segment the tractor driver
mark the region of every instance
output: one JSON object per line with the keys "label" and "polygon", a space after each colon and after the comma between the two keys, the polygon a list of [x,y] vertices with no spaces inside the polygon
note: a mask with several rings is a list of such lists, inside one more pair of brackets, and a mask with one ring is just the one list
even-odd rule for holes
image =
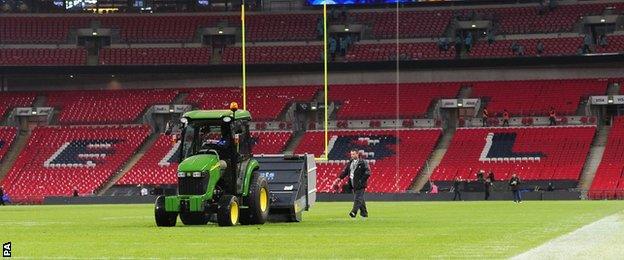
{"label": "tractor driver", "polygon": [[206,149],[208,150],[213,149],[220,153],[221,153],[228,144],[227,138],[222,135],[219,127],[218,131],[210,131],[212,130],[216,130],[211,128],[211,126],[207,126],[202,128],[200,132],[200,136],[202,141],[201,145],[201,149]]}

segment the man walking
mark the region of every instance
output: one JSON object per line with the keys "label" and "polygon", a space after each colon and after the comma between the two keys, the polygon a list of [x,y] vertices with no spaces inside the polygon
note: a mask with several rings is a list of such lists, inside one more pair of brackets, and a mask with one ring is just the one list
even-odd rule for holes
{"label": "man walking", "polygon": [[351,218],[355,218],[359,210],[361,216],[364,218],[368,218],[368,212],[366,206],[364,195],[368,179],[371,174],[367,160],[360,159],[358,150],[352,149],[350,152],[350,160],[342,172],[334,182],[333,186],[337,187],[340,180],[349,177],[349,185],[353,191],[354,195],[354,202],[353,207],[349,215]]}
{"label": "man walking", "polygon": [[484,181],[485,198],[483,199],[488,200],[489,200],[491,190],[492,186],[492,183],[490,179],[488,178],[487,177]]}
{"label": "man walking", "polygon": [[454,193],[453,201],[455,201],[457,199],[462,200],[460,188],[462,182],[461,178],[457,177],[456,177],[453,183],[453,187]]}
{"label": "man walking", "polygon": [[514,173],[511,178],[509,182],[509,185],[513,193],[514,201],[514,202],[518,203],[522,203],[522,201],[520,191],[520,180],[518,176]]}

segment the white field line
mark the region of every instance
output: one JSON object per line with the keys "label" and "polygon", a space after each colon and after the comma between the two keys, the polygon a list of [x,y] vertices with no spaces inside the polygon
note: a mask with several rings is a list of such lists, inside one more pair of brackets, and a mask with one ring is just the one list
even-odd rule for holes
{"label": "white field line", "polygon": [[624,259],[624,213],[620,212],[584,226],[569,233],[556,238],[526,252],[511,258],[515,260],[532,259],[617,259]]}

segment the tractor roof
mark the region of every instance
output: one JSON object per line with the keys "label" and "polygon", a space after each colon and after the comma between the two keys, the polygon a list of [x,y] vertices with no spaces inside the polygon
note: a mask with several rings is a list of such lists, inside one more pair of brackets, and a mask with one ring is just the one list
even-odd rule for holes
{"label": "tractor roof", "polygon": [[[192,120],[209,119],[220,119],[224,117],[233,117],[234,113],[230,110],[196,110],[187,112],[182,116],[188,118]],[[245,110],[237,110],[235,114],[235,120],[244,119],[251,120],[251,115],[249,111]]]}

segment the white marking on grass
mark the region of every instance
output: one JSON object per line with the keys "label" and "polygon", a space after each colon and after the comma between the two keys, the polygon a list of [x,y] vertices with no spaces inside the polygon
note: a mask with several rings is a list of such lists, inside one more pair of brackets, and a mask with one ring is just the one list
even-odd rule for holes
{"label": "white marking on grass", "polygon": [[621,259],[624,254],[624,223],[624,216],[621,212],[604,218],[584,226],[569,233],[556,238],[526,252],[511,258],[516,260],[525,259]]}

